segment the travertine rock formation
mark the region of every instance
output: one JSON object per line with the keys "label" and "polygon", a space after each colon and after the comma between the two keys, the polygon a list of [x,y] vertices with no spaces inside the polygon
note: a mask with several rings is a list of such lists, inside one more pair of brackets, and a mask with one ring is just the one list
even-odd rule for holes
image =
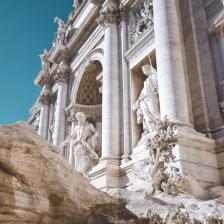
{"label": "travertine rock formation", "polygon": [[84,178],[79,173],[72,170],[71,166],[67,164],[63,158],[54,147],[46,142],[23,123],[10,126],[1,126],[0,129],[0,223],[9,224],[31,223],[40,224],[76,224],[99,223],[103,224],[110,223],[137,223],[129,220],[135,220],[135,216],[125,209],[125,206],[115,199],[96,189]]}

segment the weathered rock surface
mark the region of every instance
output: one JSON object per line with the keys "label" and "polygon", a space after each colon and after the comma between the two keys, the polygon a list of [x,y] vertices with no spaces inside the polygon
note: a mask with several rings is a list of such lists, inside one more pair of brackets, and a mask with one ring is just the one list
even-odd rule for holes
{"label": "weathered rock surface", "polygon": [[124,207],[119,201],[96,189],[84,178],[79,173],[74,171],[53,146],[42,139],[23,123],[10,126],[1,126],[0,129],[0,223],[9,224],[34,223],[35,224],[80,224],[97,223],[101,224],[112,223],[137,223],[131,221],[137,218]]}
{"label": "weathered rock surface", "polygon": [[[156,218],[157,222],[153,222],[149,220],[149,224],[157,223],[172,224],[176,223],[181,224],[194,224],[198,223],[205,224],[224,224],[224,205],[217,200],[213,199],[207,200],[201,200],[194,197],[188,194],[184,194],[176,196],[168,195],[163,193],[155,196],[146,196],[141,192],[137,192],[125,190],[119,189],[121,190],[111,190],[111,195],[118,198],[124,198],[127,202],[127,208],[131,211],[138,216],[147,217],[155,219]],[[160,223],[159,220],[164,220]],[[184,217],[185,221],[182,220]],[[218,188],[221,190],[223,188]]]}

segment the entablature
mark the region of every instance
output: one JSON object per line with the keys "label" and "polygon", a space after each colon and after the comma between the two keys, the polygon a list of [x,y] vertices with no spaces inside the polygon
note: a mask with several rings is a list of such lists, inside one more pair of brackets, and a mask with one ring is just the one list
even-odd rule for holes
{"label": "entablature", "polygon": [[83,62],[88,55],[94,48],[97,49],[99,48],[99,46],[104,34],[102,26],[98,26],[94,31],[83,45],[78,51],[74,58],[73,58],[71,63],[71,67],[73,71]]}
{"label": "entablature", "polygon": [[130,68],[132,68],[145,57],[150,54],[154,49],[155,51],[154,36],[154,29],[152,28],[150,29],[148,29],[141,37],[141,38],[136,41],[129,49],[125,54],[125,56],[128,62],[129,62]]}

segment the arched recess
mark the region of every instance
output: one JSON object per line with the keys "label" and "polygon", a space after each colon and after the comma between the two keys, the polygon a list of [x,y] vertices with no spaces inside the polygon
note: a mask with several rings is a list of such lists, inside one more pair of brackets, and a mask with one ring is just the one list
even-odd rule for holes
{"label": "arched recess", "polygon": [[[97,48],[90,52],[85,59],[84,59],[76,73],[76,77],[75,82],[72,89],[71,100],[71,102],[76,102],[78,90],[80,85],[80,83],[85,73],[89,66],[91,66],[92,63],[97,63],[101,64],[102,70],[103,72],[103,49],[99,48]],[[99,81],[102,82],[102,77],[99,77]]]}
{"label": "arched recess", "polygon": [[[150,57],[151,63],[149,60],[148,56],[143,58],[143,59],[134,66],[131,70],[131,87],[130,85],[131,91],[131,105],[134,105],[137,101],[144,86],[144,82],[147,78],[147,76],[143,74],[142,70],[142,66],[152,63],[152,65],[155,69],[157,68],[156,61],[156,55],[154,50],[150,55]],[[143,128],[142,123],[140,125],[137,121],[137,115],[136,111],[132,110],[131,113],[131,118],[132,138],[132,147],[133,149],[137,146],[139,142],[142,137],[143,132]]]}
{"label": "arched recess", "polygon": [[90,52],[87,56],[83,61],[79,68],[76,72],[76,77],[72,89],[71,98],[71,102],[74,112],[74,113],[81,112],[85,113],[89,122],[93,123],[99,134],[99,140],[98,138],[99,143],[98,152],[99,156],[101,156],[101,152],[102,120],[102,99],[101,88],[102,84],[103,64],[103,50],[98,48]]}

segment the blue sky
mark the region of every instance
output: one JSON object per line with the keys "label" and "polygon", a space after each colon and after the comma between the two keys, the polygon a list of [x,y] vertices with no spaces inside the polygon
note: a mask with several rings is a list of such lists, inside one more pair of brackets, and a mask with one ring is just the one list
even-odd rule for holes
{"label": "blue sky", "polygon": [[66,21],[69,13],[72,9],[73,0],[0,0],[0,124],[9,124],[17,122],[19,120],[27,120],[29,117],[29,110],[39,94],[40,90],[33,82],[41,67],[40,60],[38,55],[42,53],[43,49],[49,49],[54,38],[54,33],[57,29],[57,25],[53,23],[54,16],[58,16]]}

